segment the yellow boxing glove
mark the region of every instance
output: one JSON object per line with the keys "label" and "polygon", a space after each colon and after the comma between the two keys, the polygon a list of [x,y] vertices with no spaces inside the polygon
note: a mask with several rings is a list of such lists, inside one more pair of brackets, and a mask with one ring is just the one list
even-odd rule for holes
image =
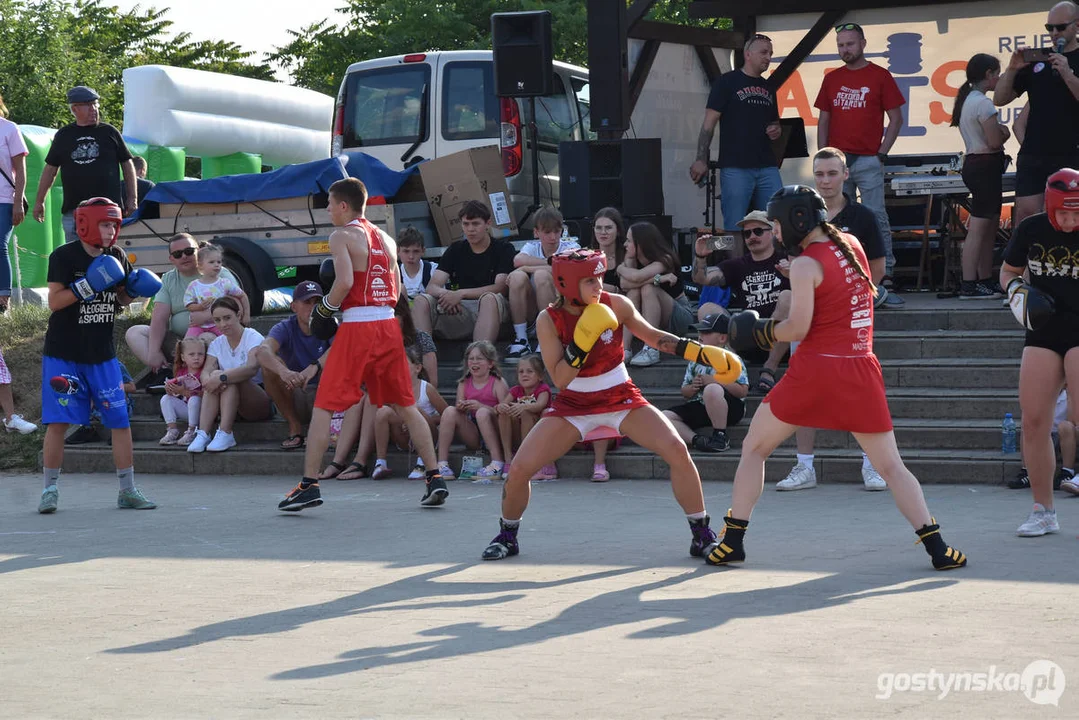
{"label": "yellow boxing glove", "polygon": [[701,344],[693,340],[681,338],[676,348],[676,352],[687,360],[713,369],[715,379],[722,384],[729,384],[737,381],[742,372],[742,365],[736,354],[719,347]]}
{"label": "yellow boxing glove", "polygon": [[613,310],[608,306],[601,303],[594,303],[586,306],[577,322],[572,341],[564,350],[564,358],[571,367],[579,369],[584,363],[588,354],[604,332],[608,330],[614,330],[618,328],[619,322]]}

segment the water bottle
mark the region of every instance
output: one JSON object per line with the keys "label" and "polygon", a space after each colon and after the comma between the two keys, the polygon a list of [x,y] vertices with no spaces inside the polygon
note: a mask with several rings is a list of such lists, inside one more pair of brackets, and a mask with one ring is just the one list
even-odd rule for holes
{"label": "water bottle", "polygon": [[1002,452],[1006,454],[1017,452],[1016,433],[1016,424],[1011,413],[1006,413],[1002,425]]}

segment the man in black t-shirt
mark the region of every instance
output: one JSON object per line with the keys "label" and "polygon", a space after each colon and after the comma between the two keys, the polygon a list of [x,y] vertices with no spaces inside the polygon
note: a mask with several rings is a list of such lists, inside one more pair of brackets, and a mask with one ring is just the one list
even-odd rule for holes
{"label": "man in black t-shirt", "polygon": [[[707,266],[712,239],[706,236],[696,239],[692,280],[702,285],[716,285],[730,288],[731,292],[728,308],[740,310],[755,310],[763,318],[772,318],[779,321],[787,318],[790,311],[791,295],[789,277],[789,262],[781,252],[777,251],[772,224],[764,211],[752,211],[737,223],[742,232],[747,251],[744,256],[723,261],[717,266]],[[775,385],[775,373],[780,362],[789,349],[789,343],[776,343],[770,352],[744,353],[742,357],[751,363],[764,362],[758,390],[766,391]],[[698,310],[699,320],[713,313],[728,313],[727,309],[713,303],[702,303]]]}
{"label": "man in black t-shirt", "polygon": [[1026,132],[1016,161],[1016,201],[1013,228],[1025,218],[1043,210],[1045,182],[1050,175],[1064,167],[1079,167],[1079,43],[1076,38],[1079,27],[1079,7],[1073,2],[1060,2],[1053,6],[1048,15],[1045,27],[1051,38],[1050,50],[1061,46],[1062,52],[1051,52],[1046,60],[1024,62],[1022,49],[1015,50],[1005,71],[1000,77],[993,95],[994,105],[1005,106],[1026,92],[1030,109],[1025,112]]}
{"label": "man in black t-shirt", "polygon": [[742,68],[720,76],[712,87],[698,141],[697,157],[690,169],[690,177],[698,183],[708,170],[711,144],[716,124],[720,126],[719,166],[723,228],[729,228],[750,209],[763,210],[771,196],[783,186],[771,142],[781,134],[775,93],[761,77],[771,63],[772,45],[770,38],[757,34],[745,43]]}
{"label": "man in black t-shirt", "polygon": [[502,325],[508,322],[507,277],[514,270],[513,259],[515,251],[510,242],[492,239],[489,233],[491,212],[481,201],[467,201],[458,212],[465,238],[455,242],[446,249],[424,293],[417,294],[413,300],[412,315],[416,328],[442,339],[454,340],[465,339],[471,334],[473,340],[496,341]]}
{"label": "man in black t-shirt", "polygon": [[69,424],[88,425],[92,403],[99,413],[103,424],[112,430],[112,451],[120,487],[118,507],[132,509],[152,509],[156,507],[134,485],[132,440],[121,370],[116,355],[113,335],[115,315],[135,297],[152,297],[162,286],[155,274],[143,269],[133,270],[123,251],[115,245],[122,218],[120,207],[105,198],[94,198],[79,205],[74,212],[79,241],[62,245],[50,254],[47,274],[49,317],[42,358],[42,419],[47,426],[43,451],[45,488],[37,511],[45,515],[56,511],[58,499],[57,484],[63,459],[65,433]]}
{"label": "man in black t-shirt", "polygon": [[[78,241],[72,212],[82,202],[94,197],[105,196],[121,207],[125,216],[131,215],[138,207],[136,175],[131,154],[117,128],[99,121],[98,93],[88,87],[78,86],[67,92],[67,100],[76,121],[56,131],[44,165],[32,214],[39,223],[45,221],[44,202],[59,170],[65,199],[61,210],[66,242]],[[121,168],[123,175],[123,186],[120,181]]]}

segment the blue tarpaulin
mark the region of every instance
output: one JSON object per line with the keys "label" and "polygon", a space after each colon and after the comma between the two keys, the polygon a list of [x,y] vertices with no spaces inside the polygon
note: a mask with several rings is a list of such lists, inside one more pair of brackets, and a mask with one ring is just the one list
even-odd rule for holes
{"label": "blue tarpaulin", "polygon": [[195,181],[175,181],[158,183],[146,196],[146,200],[162,203],[231,203],[254,202],[324,193],[334,181],[351,176],[363,181],[370,195],[392,197],[417,168],[413,167],[403,171],[393,171],[376,159],[363,153],[347,153],[339,157],[285,166],[267,173],[234,175]]}

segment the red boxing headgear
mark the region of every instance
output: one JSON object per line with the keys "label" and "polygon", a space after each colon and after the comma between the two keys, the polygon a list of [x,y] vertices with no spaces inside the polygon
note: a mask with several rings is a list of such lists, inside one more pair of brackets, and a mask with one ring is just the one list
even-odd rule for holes
{"label": "red boxing headgear", "polygon": [[[95,197],[80,203],[74,211],[74,217],[76,233],[81,240],[95,247],[111,247],[118,239],[123,218],[120,207],[110,199],[102,197]],[[116,227],[116,235],[106,244],[100,235],[99,226],[100,222],[113,222]]]}
{"label": "red boxing headgear", "polygon": [[588,249],[577,249],[560,252],[552,256],[551,261],[554,282],[559,293],[571,304],[579,306],[587,305],[580,293],[580,280],[591,277],[602,277],[608,268],[605,254],[600,251]]}
{"label": "red boxing headgear", "polygon": [[1050,176],[1047,180],[1045,195],[1045,205],[1049,221],[1055,230],[1062,231],[1056,220],[1056,210],[1079,211],[1079,171],[1069,168],[1063,168]]}

